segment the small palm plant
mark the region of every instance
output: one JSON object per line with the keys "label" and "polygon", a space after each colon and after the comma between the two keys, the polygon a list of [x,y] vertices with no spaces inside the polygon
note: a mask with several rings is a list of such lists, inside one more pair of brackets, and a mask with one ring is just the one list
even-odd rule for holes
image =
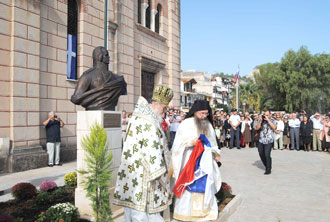
{"label": "small palm plant", "polygon": [[89,136],[83,137],[81,144],[86,154],[87,170],[82,170],[78,171],[80,174],[85,175],[85,179],[81,183],[85,185],[85,189],[87,193],[87,197],[92,201],[92,207],[94,214],[96,222],[105,222],[112,221],[111,217],[112,213],[110,207],[109,186],[112,175],[112,171],[110,169],[112,157],[112,153],[108,151],[107,135],[104,129],[98,123],[94,123],[91,127],[91,132]]}

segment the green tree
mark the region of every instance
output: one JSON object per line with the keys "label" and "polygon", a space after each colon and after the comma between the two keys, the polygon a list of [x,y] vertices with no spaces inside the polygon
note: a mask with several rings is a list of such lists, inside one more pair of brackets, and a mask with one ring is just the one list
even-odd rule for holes
{"label": "green tree", "polygon": [[256,67],[260,71],[258,72],[254,75],[258,91],[258,93],[260,97],[260,109],[264,109],[266,108],[274,110],[278,109],[276,101],[276,99],[280,99],[276,96],[275,91],[275,87],[273,82],[272,81],[272,75],[273,75],[277,72],[279,65],[278,63],[267,63]]}
{"label": "green tree", "polygon": [[105,222],[112,221],[111,217],[112,213],[110,208],[110,204],[109,191],[110,180],[112,176],[112,172],[110,169],[112,157],[112,153],[108,151],[107,135],[104,129],[96,122],[91,128],[91,132],[89,136],[83,137],[81,144],[86,154],[87,170],[82,170],[77,172],[86,176],[86,179],[82,182],[85,186],[85,190],[87,191],[87,196],[92,202],[92,208],[97,222]]}
{"label": "green tree", "polygon": [[[259,112],[260,110],[260,98],[259,91],[258,87],[256,83],[254,83],[252,79],[248,79],[246,84],[243,84],[239,85],[239,104],[241,107],[245,98],[246,100],[246,111],[252,112],[254,111]],[[233,103],[233,107],[236,107],[236,89],[233,94],[232,103]]]}
{"label": "green tree", "polygon": [[320,95],[323,99],[322,104],[324,108],[329,107],[330,99],[329,97],[330,93],[330,58],[329,54],[319,54],[313,55],[308,51],[306,47],[301,47],[297,52],[290,50],[286,52],[280,63],[269,63],[258,66],[259,72],[255,74],[256,83],[258,87],[258,92],[260,96],[260,104],[261,108],[269,108],[275,110],[285,110],[290,112],[302,110],[303,109],[310,113],[316,112],[320,104]]}

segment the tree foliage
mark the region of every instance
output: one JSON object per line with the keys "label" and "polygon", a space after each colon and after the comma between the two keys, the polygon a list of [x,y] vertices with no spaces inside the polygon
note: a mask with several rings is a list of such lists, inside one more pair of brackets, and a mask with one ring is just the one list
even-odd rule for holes
{"label": "tree foliage", "polygon": [[92,202],[92,208],[97,222],[105,222],[112,221],[111,217],[112,213],[110,208],[110,204],[109,191],[110,180],[112,176],[112,172],[110,169],[112,157],[112,153],[108,151],[107,135],[105,131],[99,124],[95,123],[91,128],[91,132],[89,136],[83,137],[81,144],[86,154],[87,170],[82,170],[78,172],[86,176],[86,179],[82,182],[85,186],[85,190],[87,191],[87,196]]}
{"label": "tree foliage", "polygon": [[[274,110],[284,110],[290,112],[304,110],[310,113],[315,112],[321,104],[323,110],[330,109],[330,54],[317,54],[313,55],[308,51],[306,47],[301,47],[297,52],[290,50],[286,52],[280,63],[269,63],[257,66],[258,72],[254,74],[255,79],[256,91],[254,96],[259,96],[259,99],[255,98],[259,103],[260,109],[268,108]],[[239,87],[243,93],[246,86]],[[323,100],[319,101],[321,97]]]}
{"label": "tree foliage", "polygon": [[[260,98],[259,91],[258,87],[256,83],[254,83],[252,79],[248,79],[247,83],[239,85],[239,104],[242,108],[244,99],[246,100],[246,109],[245,111],[253,112],[254,111],[259,112],[260,110]],[[232,101],[233,107],[236,107],[236,90],[234,90]]]}
{"label": "tree foliage", "polygon": [[[235,74],[226,74],[223,72],[217,72],[219,73],[215,73],[211,76],[215,77],[230,78],[234,79],[235,78]],[[247,81],[247,77],[245,76],[240,76],[240,79],[243,80]]]}

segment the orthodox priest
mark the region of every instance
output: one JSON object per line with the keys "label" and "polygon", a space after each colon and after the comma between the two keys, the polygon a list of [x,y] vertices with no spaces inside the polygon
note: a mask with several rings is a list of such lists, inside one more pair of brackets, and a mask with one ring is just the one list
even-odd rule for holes
{"label": "orthodox priest", "polygon": [[167,147],[166,137],[161,126],[162,119],[161,115],[173,96],[173,91],[165,85],[160,85],[155,88],[152,98],[152,103],[148,104],[147,100],[143,97],[139,97],[137,104],[127,126],[126,136],[124,143],[121,160],[116,183],[113,203],[119,205],[124,206],[125,218],[126,222],[148,221],[153,222],[164,221],[160,214],[160,212],[165,210],[171,203],[172,199],[170,187],[169,169],[171,156]]}
{"label": "orthodox priest", "polygon": [[218,208],[215,195],[220,189],[222,183],[219,168],[216,162],[220,161],[220,150],[218,149],[215,132],[212,123],[212,111],[208,101],[202,100],[196,100],[185,119],[180,125],[177,132],[172,149],[172,157],[173,171],[175,179],[175,185],[173,189],[175,196],[174,213],[173,215],[174,219],[185,221],[201,221],[216,220],[218,216]]}

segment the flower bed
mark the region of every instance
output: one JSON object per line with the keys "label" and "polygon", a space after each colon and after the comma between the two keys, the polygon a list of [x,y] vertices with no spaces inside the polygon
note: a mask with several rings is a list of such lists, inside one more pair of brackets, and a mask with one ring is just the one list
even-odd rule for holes
{"label": "flower bed", "polygon": [[232,194],[232,190],[230,186],[227,183],[223,182],[221,186],[221,187],[220,191],[216,194],[218,205],[219,212],[223,210],[226,205],[236,196]]}
{"label": "flower bed", "polygon": [[44,192],[41,192],[34,197],[33,198],[20,200],[21,199],[15,199],[4,202],[0,202],[0,215],[10,215],[19,221],[32,222],[36,221],[41,212],[46,212],[48,208],[56,204],[61,203],[69,202],[74,204],[74,195],[75,187],[63,186],[63,187],[59,187],[53,191],[48,193],[50,194],[46,197],[43,197],[43,200],[40,200],[40,194]]}

